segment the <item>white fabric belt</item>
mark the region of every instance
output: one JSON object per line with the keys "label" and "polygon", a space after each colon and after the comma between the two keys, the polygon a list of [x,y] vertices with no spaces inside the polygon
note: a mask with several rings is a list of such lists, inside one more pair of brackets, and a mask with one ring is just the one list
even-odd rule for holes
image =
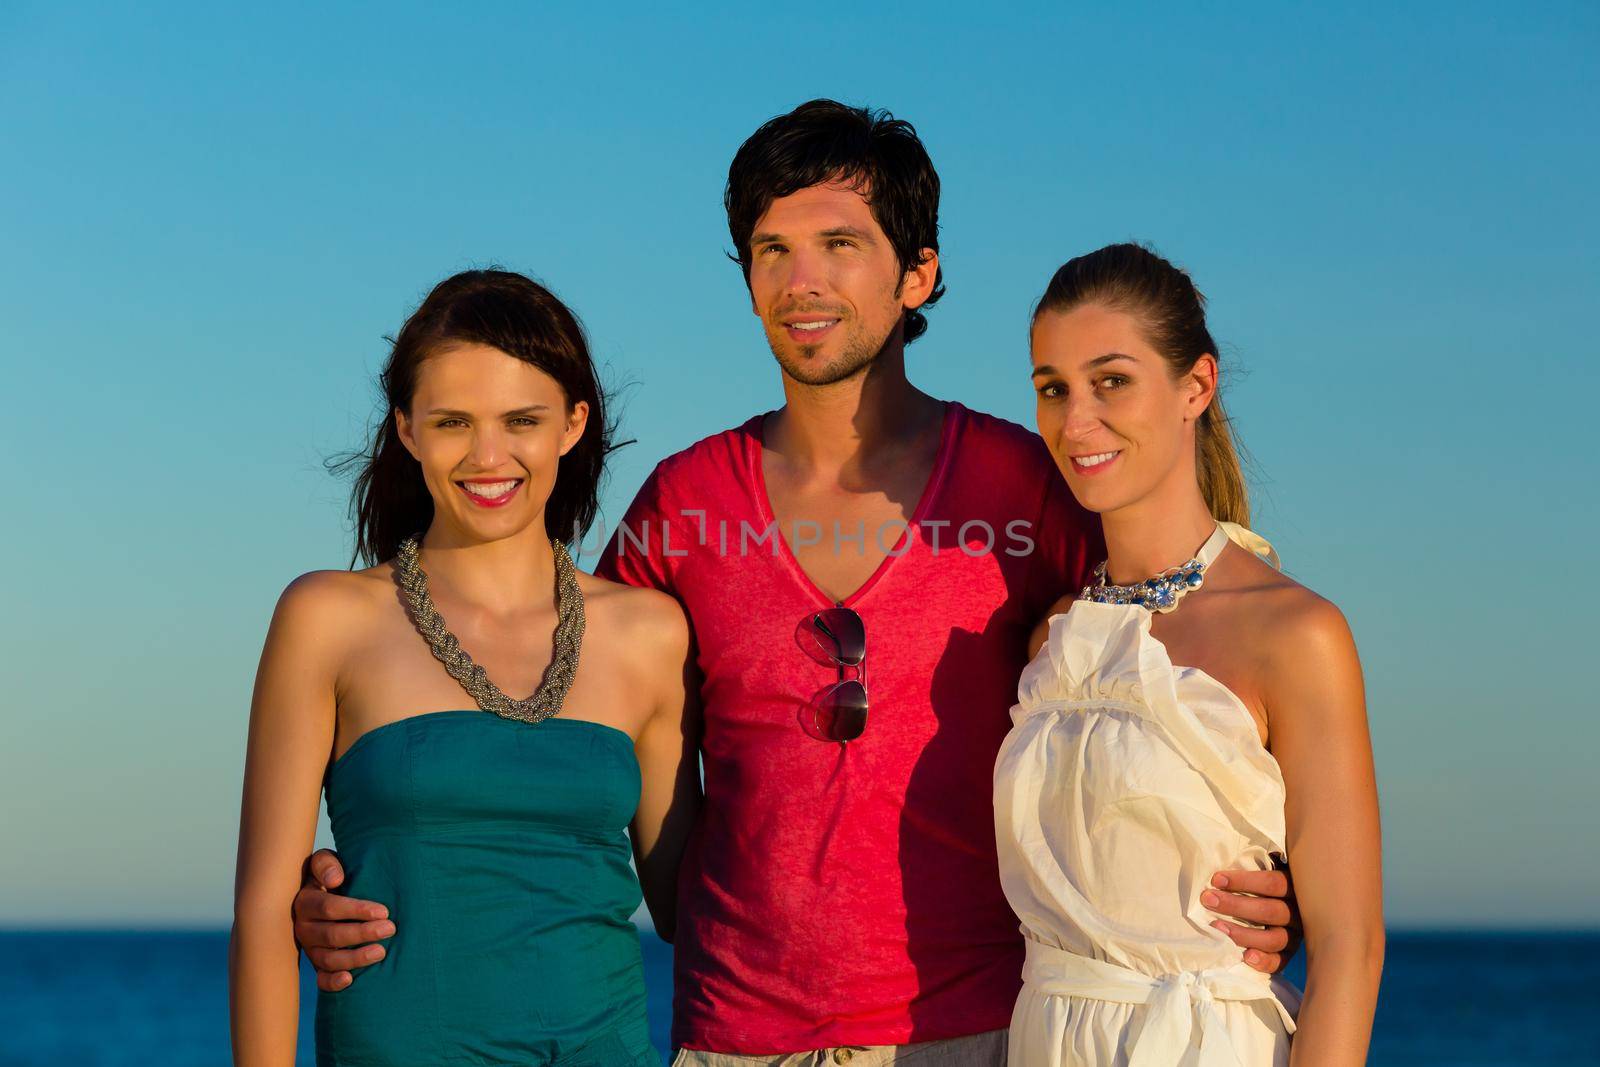
{"label": "white fabric belt", "polygon": [[1295,1032],[1295,1021],[1271,989],[1270,978],[1240,962],[1229,967],[1154,976],[1065,951],[1028,938],[1026,944],[1025,985],[1042,994],[1150,1006],[1147,1018],[1128,1048],[1128,1067],[1171,1067],[1190,1049],[1196,1018],[1199,1024],[1199,1067],[1240,1067],[1226,1024],[1216,1007],[1216,1001],[1271,1001],[1289,1034]]}

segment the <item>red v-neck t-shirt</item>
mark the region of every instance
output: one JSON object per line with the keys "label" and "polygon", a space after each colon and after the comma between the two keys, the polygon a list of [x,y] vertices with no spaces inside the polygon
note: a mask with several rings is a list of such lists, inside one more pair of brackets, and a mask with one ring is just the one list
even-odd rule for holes
{"label": "red v-neck t-shirt", "polygon": [[816,740],[801,726],[808,699],[839,678],[836,669],[808,656],[796,639],[800,625],[832,601],[804,574],[774,523],[763,479],[761,415],[662,461],[642,487],[596,570],[602,576],[665,590],[681,601],[692,623],[702,685],[704,804],[681,868],[675,958],[674,1044],[724,1053],[786,1053],[843,1045],[897,1045],[1006,1028],[1020,983],[1024,946],[999,882],[991,802],[993,764],[1005,733],[1030,630],[1056,598],[1081,586],[1101,550],[1098,522],[1074,503],[1042,441],[1023,427],[949,403],[934,469],[910,522],[867,533],[893,551],[846,603],[865,620],[870,708],[864,735],[844,745]]}

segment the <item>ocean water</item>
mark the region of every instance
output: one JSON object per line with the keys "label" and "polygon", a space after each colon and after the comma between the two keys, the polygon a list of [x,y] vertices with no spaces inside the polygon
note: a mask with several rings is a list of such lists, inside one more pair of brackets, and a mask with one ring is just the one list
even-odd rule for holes
{"label": "ocean water", "polygon": [[[215,1067],[229,1063],[226,980],[226,933],[210,931],[0,931],[0,1065],[7,1067]],[[1369,1063],[1380,1067],[1425,1064],[1489,1067],[1530,1064],[1600,1064],[1600,1004],[1594,979],[1600,964],[1600,933],[1495,933],[1392,933]],[[648,933],[643,938],[653,1040],[665,1055],[670,1007],[670,948]],[[309,1021],[316,989],[304,974],[300,1064],[312,1064]]]}

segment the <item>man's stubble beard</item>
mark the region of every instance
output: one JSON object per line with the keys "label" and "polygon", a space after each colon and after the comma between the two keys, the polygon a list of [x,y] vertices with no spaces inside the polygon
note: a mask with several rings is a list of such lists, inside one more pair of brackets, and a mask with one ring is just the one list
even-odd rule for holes
{"label": "man's stubble beard", "polygon": [[[784,373],[793,380],[809,386],[826,386],[847,380],[866,371],[893,335],[893,329],[885,336],[876,340],[855,335],[848,336],[843,351],[832,361],[820,367],[809,364],[799,364],[791,358],[783,342],[769,335],[769,346]],[[808,355],[807,349],[814,351],[817,346],[801,346],[801,355]]]}

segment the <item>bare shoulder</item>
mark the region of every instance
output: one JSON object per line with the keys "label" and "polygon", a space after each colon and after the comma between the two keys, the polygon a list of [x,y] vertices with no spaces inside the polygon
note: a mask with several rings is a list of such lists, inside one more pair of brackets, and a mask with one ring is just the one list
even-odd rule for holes
{"label": "bare shoulder", "polygon": [[1359,684],[1360,668],[1353,635],[1343,612],[1330,600],[1251,556],[1248,562],[1254,572],[1250,586],[1250,631],[1261,654],[1271,689],[1281,693],[1286,686],[1298,691],[1315,686]]}
{"label": "bare shoulder", "polygon": [[1348,650],[1353,653],[1354,644],[1349,625],[1343,613],[1334,603],[1287,576],[1277,575],[1269,596],[1262,598],[1263,631],[1269,647],[1275,654],[1319,658]]}
{"label": "bare shoulder", "polygon": [[273,628],[291,630],[296,635],[335,640],[353,634],[394,599],[391,569],[387,564],[358,571],[321,570],[306,573],[291,581],[280,596],[274,616]]}
{"label": "bare shoulder", "polygon": [[580,587],[584,593],[586,612],[592,624],[599,624],[619,648],[627,648],[633,656],[642,657],[656,664],[678,667],[686,659],[690,641],[689,623],[679,602],[671,596],[658,590],[621,583],[580,572]]}
{"label": "bare shoulder", "polygon": [[291,581],[280,598],[280,606],[299,611],[335,610],[354,608],[371,601],[384,589],[393,589],[392,568],[388,563],[357,571],[321,570],[308,572]]}

